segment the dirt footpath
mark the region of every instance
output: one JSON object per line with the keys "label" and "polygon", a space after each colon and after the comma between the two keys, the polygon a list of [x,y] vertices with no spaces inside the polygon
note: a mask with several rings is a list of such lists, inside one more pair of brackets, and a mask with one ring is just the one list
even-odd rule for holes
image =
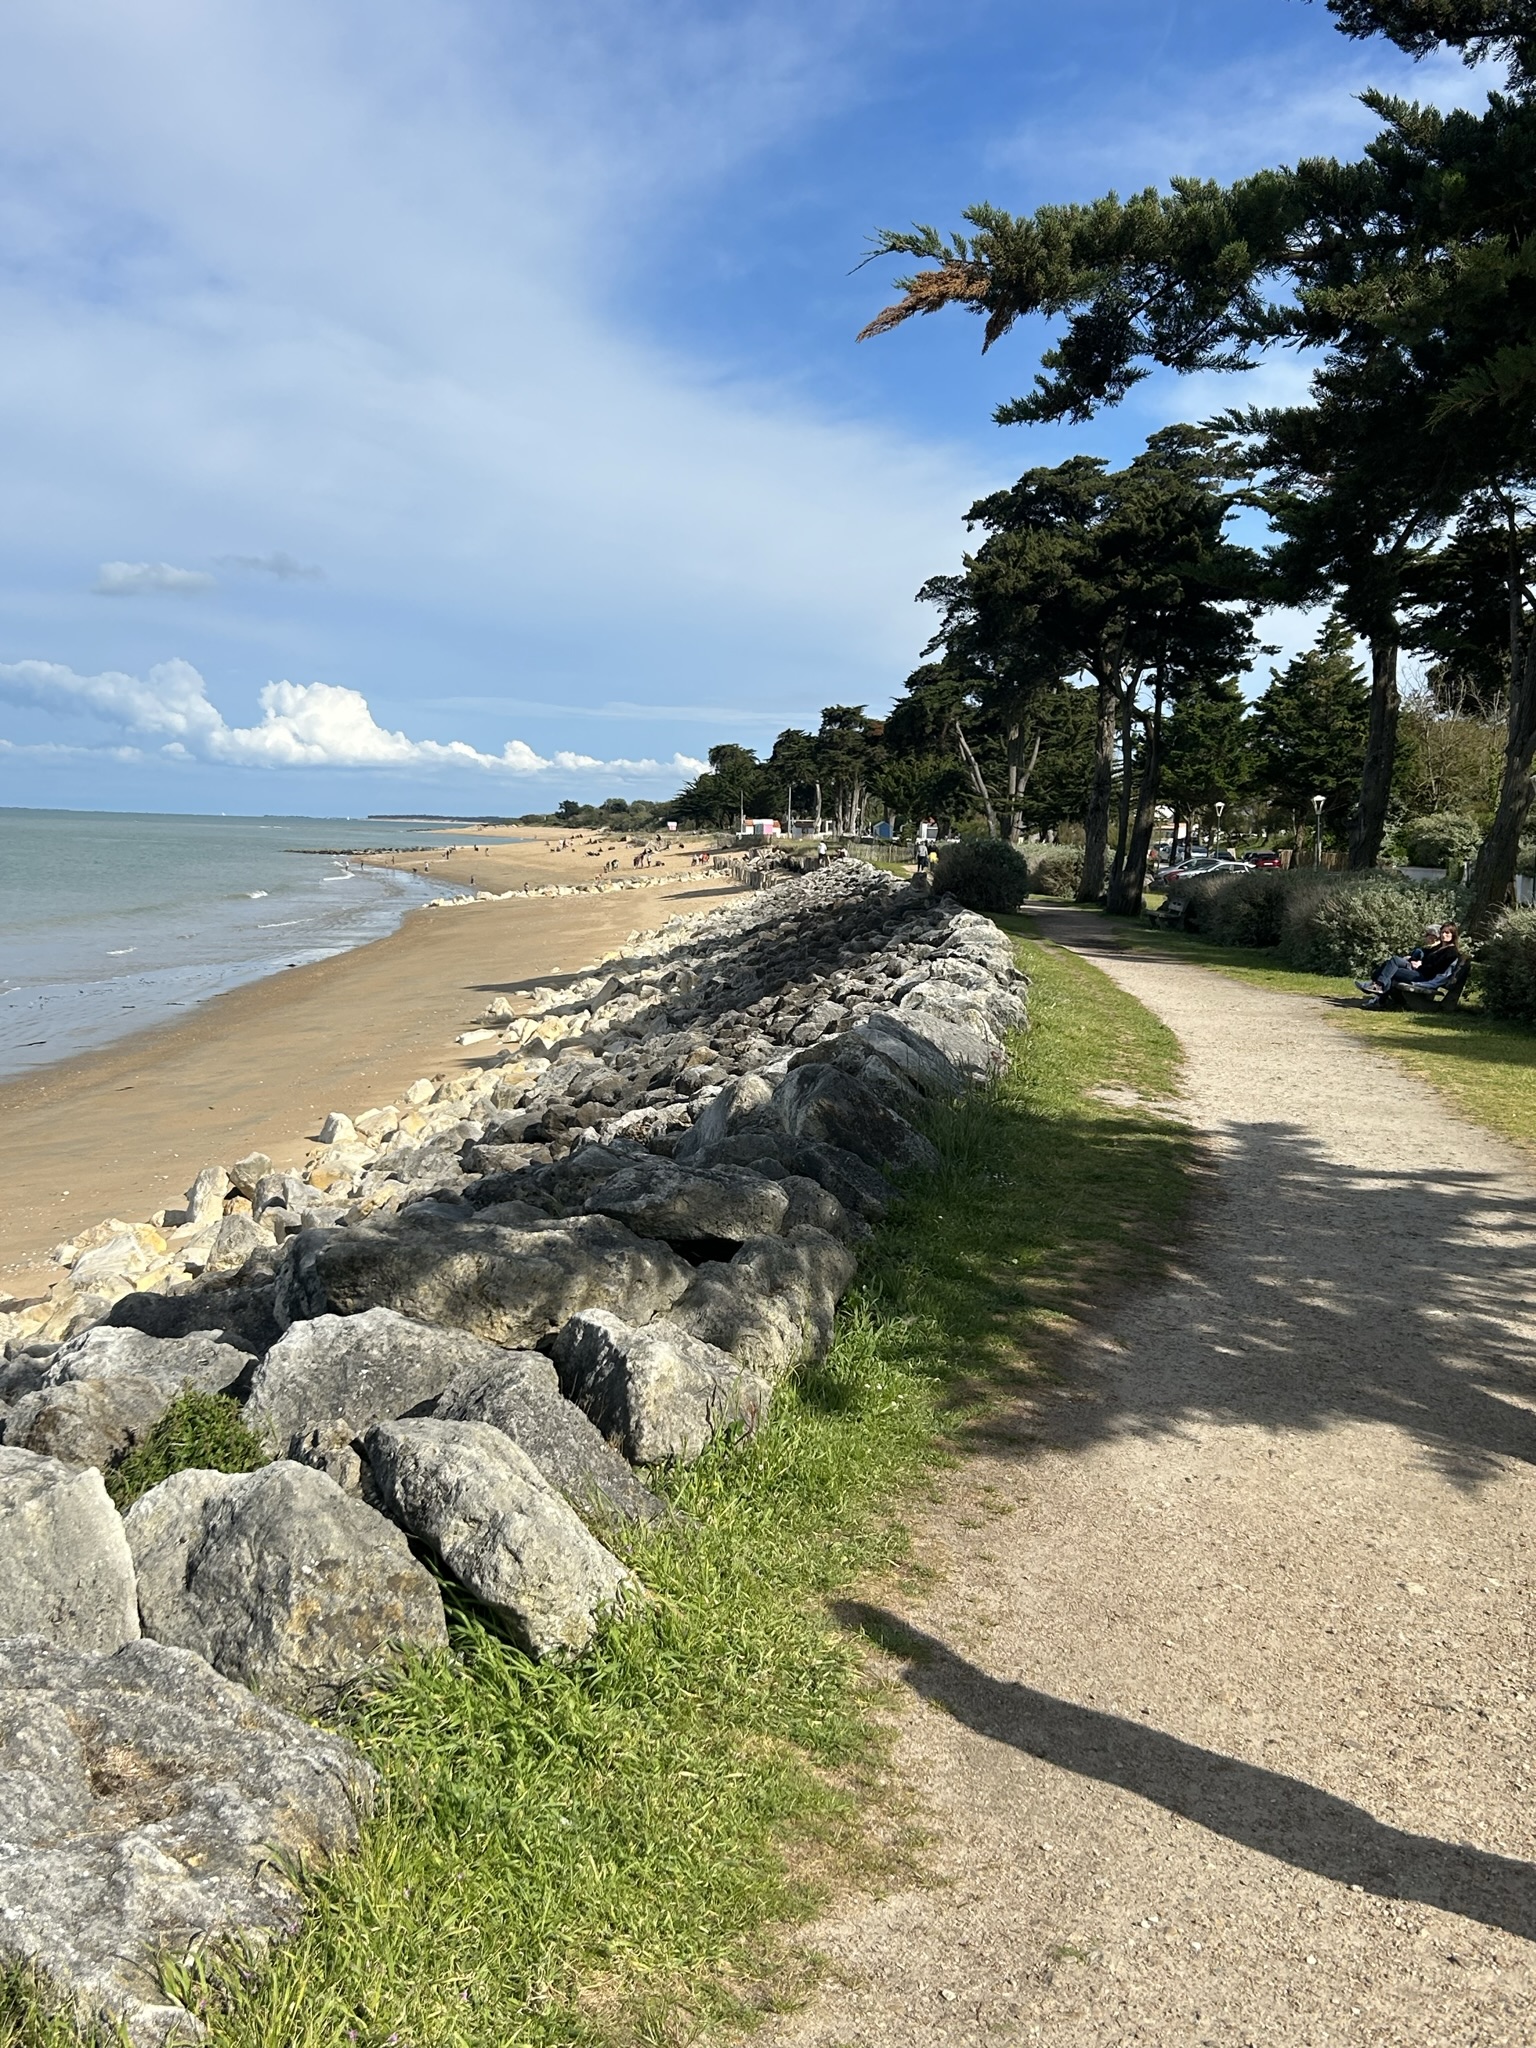
{"label": "dirt footpath", "polygon": [[1100,921],[1063,909],[1041,915],[1046,934],[1086,952],[1177,1032],[1187,1050],[1187,1116],[1213,1143],[1217,1176],[1174,1282],[1132,1298],[1083,1343],[1042,1445],[1029,1456],[970,1458],[923,1546],[943,1566],[936,1583],[872,1625],[905,1630],[915,1654],[890,1668],[910,1689],[898,1756],[936,1838],[937,1886],[850,1905],[811,1934],[831,1969],[809,2006],[754,2037],[777,2048],[909,2048],[909,2044],[1219,2044],[1219,2048],[1392,2044],[1394,2048],[1529,2048],[1536,2036],[1536,1825],[1531,1603],[1536,1509],[1536,1173],[1505,1145],[1453,1116],[1427,1088],[1333,1026],[1321,1004],[1251,988],[1187,964],[1108,952]]}

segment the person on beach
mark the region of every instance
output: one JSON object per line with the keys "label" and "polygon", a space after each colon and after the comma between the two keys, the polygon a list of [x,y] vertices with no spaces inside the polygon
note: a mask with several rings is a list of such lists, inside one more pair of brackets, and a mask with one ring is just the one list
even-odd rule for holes
{"label": "person on beach", "polygon": [[1448,973],[1460,957],[1458,927],[1448,922],[1440,926],[1426,927],[1420,946],[1406,956],[1396,956],[1378,969],[1370,982],[1356,982],[1367,997],[1365,1008],[1387,1007],[1397,985],[1433,982]]}
{"label": "person on beach", "polygon": [[926,836],[919,836],[915,849],[915,860],[916,870],[919,877],[927,877],[931,856],[931,846]]}
{"label": "person on beach", "polygon": [[829,863],[827,846],[825,840],[818,840],[817,855],[817,868],[826,868]]}

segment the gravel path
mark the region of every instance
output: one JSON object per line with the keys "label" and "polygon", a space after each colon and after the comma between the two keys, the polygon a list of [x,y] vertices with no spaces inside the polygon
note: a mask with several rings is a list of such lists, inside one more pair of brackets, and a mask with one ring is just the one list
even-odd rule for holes
{"label": "gravel path", "polygon": [[935,1836],[938,1883],[875,1902],[853,1900],[811,1934],[830,1971],[808,2006],[755,2036],[777,2048],[882,2048],[930,2043],[1169,2044],[1527,2048],[1536,2038],[1536,1898],[1531,1601],[1536,1514],[1536,1179],[1528,1163],[1328,1020],[1322,1005],[1245,986],[1185,963],[1108,951],[1100,922],[1062,908],[1041,915],[1047,935],[1086,953],[1174,1029],[1187,1049],[1187,1115],[1212,1143],[1217,1177],[1176,1278],[1115,1308],[1084,1342],[1034,1452],[969,1458],[923,1543],[941,1575],[892,1614],[917,1653],[890,1669],[911,1688],[897,1755]]}

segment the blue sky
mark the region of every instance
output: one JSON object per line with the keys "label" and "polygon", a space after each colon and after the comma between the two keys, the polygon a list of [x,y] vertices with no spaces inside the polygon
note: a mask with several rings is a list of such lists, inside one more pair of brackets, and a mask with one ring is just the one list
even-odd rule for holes
{"label": "blue sky", "polygon": [[[1014,208],[1357,147],[1373,125],[1353,96],[1370,82],[1445,102],[1481,96],[1462,68],[1346,41],[1304,0],[561,0],[111,0],[52,0],[0,23],[0,804],[330,814],[402,809],[523,811],[575,797],[669,792],[719,739],[758,745],[832,701],[887,706],[930,630],[913,590],[960,559],[966,505],[1027,467],[1085,449],[1125,461],[1154,427],[1228,402],[1231,384],[1159,377],[1089,428],[997,429],[990,410],[1031,383],[1038,336],[1024,329],[982,358],[979,322],[954,312],[855,348],[855,331],[890,294],[891,265],[854,269],[872,230],[922,219],[950,228],[973,200]],[[1283,362],[1243,381],[1244,398],[1299,390],[1299,367]],[[1270,637],[1292,644],[1303,622],[1277,619]]]}

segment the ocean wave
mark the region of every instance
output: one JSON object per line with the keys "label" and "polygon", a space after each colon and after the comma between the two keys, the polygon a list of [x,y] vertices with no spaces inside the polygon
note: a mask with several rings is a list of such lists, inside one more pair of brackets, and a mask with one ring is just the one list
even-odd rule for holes
{"label": "ocean wave", "polygon": [[125,957],[133,953],[137,950],[135,947],[126,947],[128,948],[115,949],[108,952],[107,957]]}
{"label": "ocean wave", "polygon": [[256,890],[254,891],[246,892],[248,900],[260,900],[266,898],[270,892],[263,890]]}

